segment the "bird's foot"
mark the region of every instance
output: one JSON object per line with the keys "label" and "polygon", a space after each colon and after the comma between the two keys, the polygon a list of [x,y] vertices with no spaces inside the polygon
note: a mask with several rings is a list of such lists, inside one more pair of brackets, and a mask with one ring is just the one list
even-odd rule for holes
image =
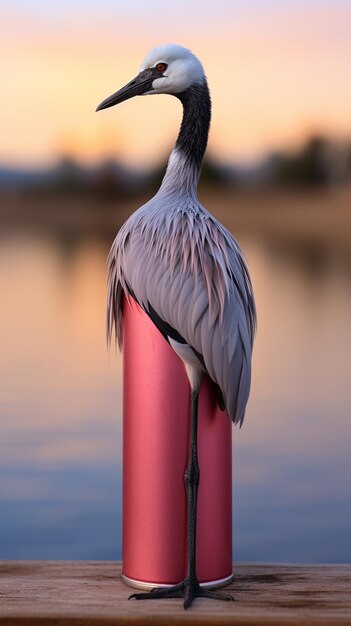
{"label": "bird's foot", "polygon": [[157,587],[146,593],[135,593],[130,595],[128,599],[135,598],[136,600],[172,598],[184,598],[184,608],[186,609],[190,607],[195,597],[203,597],[218,600],[233,601],[234,599],[232,595],[210,591],[208,591],[200,586],[196,578],[186,578],[185,580],[172,587],[167,588],[161,587]]}

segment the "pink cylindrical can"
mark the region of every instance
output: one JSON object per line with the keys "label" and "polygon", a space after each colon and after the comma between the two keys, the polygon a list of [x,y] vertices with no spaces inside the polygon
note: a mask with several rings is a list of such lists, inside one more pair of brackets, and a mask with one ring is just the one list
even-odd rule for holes
{"label": "pink cylindrical can", "polygon": [[[190,388],[184,365],[148,317],[134,300],[124,300],[123,318],[124,328],[123,359],[123,559],[122,579],[129,585],[145,589],[176,584],[185,578],[187,569],[187,515],[184,476],[188,458],[190,411]],[[208,587],[223,586],[232,580],[232,481],[231,422],[227,415],[218,408],[214,387],[209,378],[204,378],[199,397],[198,452],[200,471],[200,481],[198,493],[196,566],[199,582]]]}

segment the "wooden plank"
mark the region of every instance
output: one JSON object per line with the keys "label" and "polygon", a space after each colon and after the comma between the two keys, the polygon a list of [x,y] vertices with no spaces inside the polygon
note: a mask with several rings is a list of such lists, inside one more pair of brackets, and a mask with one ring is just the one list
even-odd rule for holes
{"label": "wooden plank", "polygon": [[236,602],[220,602],[197,598],[191,608],[185,611],[180,600],[127,601],[131,590],[120,581],[121,564],[116,562],[31,562],[7,561],[0,563],[0,626],[95,626],[168,625],[173,626],[187,623],[212,625],[240,624],[244,626],[268,625],[296,626],[351,625],[351,566],[331,566],[319,565],[307,566],[251,564],[235,565],[235,581],[225,590],[234,593]]}

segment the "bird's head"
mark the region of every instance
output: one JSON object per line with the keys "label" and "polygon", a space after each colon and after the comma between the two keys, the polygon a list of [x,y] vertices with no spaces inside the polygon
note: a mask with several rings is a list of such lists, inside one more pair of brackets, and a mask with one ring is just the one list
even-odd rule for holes
{"label": "bird's head", "polygon": [[140,68],[140,72],[133,80],[99,104],[96,111],[111,107],[135,96],[140,95],[149,95],[163,93],[175,95],[182,93],[192,86],[203,82],[205,78],[204,70],[200,62],[197,58],[190,50],[175,44],[168,44],[153,49],[147,54]]}

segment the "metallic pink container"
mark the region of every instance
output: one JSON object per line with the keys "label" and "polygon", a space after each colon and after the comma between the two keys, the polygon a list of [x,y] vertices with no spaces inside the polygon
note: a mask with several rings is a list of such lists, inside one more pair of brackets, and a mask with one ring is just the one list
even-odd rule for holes
{"label": "metallic pink container", "polygon": [[[187,531],[186,494],[183,477],[187,463],[190,413],[190,388],[183,364],[150,320],[133,299],[124,300],[124,331],[123,482],[123,580],[129,585],[144,589],[175,584],[185,578],[187,565]],[[207,378],[203,382],[199,398],[198,449],[200,472],[197,521],[197,573],[200,582],[209,587],[227,584],[232,578],[232,491],[231,420],[218,408],[211,380]]]}

